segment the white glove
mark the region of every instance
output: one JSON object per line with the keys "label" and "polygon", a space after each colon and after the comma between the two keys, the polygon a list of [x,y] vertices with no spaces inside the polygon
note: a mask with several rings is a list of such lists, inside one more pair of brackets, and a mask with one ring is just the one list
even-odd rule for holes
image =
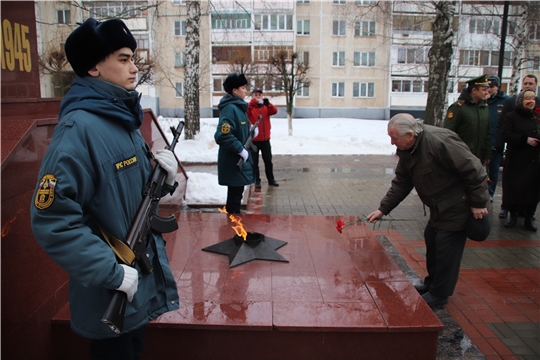
{"label": "white glove", "polygon": [[256,138],[257,137],[259,133],[259,130],[258,125],[254,130],[254,134],[253,138]]}
{"label": "white glove", "polygon": [[155,159],[163,169],[167,171],[167,177],[165,183],[169,185],[174,185],[178,169],[178,163],[174,155],[170,150],[165,149],[161,149],[156,151],[156,153],[154,157]]}
{"label": "white glove", "polygon": [[238,153],[243,159],[245,163],[246,162],[248,161],[248,151],[245,149],[243,149],[242,152]]}
{"label": "white glove", "polygon": [[115,289],[126,293],[128,302],[131,302],[137,290],[138,284],[138,271],[134,268],[124,264],[120,264],[124,271],[124,276],[121,286]]}

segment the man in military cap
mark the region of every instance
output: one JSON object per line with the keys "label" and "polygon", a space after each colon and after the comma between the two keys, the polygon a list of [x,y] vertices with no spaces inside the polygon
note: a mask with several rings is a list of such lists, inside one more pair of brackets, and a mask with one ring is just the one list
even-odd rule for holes
{"label": "man in military cap", "polygon": [[490,162],[492,152],[489,111],[488,106],[485,100],[488,94],[489,83],[487,74],[467,81],[467,87],[463,88],[458,100],[449,107],[446,118],[444,122],[444,127],[454,131],[467,145],[473,154],[486,164]]}

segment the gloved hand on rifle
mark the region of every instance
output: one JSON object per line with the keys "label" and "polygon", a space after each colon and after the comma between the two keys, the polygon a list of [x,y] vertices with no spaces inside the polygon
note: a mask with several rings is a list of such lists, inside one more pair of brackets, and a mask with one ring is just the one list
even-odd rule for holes
{"label": "gloved hand on rifle", "polygon": [[174,185],[178,169],[178,163],[174,155],[170,150],[164,149],[156,150],[156,154],[154,156],[155,159],[163,169],[167,171],[167,175],[165,183],[169,185]]}
{"label": "gloved hand on rifle", "polygon": [[131,302],[137,290],[138,284],[138,271],[134,268],[124,264],[120,264],[124,271],[124,276],[121,286],[115,289],[126,293],[128,302]]}
{"label": "gloved hand on rifle", "polygon": [[242,152],[238,153],[238,155],[242,157],[245,163],[246,162],[248,161],[248,151],[245,149],[243,149]]}

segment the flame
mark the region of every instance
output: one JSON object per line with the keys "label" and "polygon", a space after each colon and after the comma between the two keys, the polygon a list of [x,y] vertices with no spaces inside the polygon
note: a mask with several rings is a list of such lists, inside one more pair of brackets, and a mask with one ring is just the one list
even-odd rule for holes
{"label": "flame", "polygon": [[[229,219],[230,219],[232,223],[236,224],[236,226],[232,226],[238,236],[242,238],[243,238],[245,242],[247,238],[247,233],[243,226],[241,218],[237,218],[233,215],[229,213]],[[222,213],[228,214],[225,207],[222,208],[224,209],[218,209],[219,212]]]}

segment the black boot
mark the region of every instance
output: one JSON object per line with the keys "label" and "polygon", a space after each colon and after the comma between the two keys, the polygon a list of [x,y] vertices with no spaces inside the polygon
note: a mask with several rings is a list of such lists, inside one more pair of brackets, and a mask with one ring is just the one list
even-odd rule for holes
{"label": "black boot", "polygon": [[535,232],[537,231],[537,227],[535,224],[532,216],[528,217],[526,217],[524,223],[524,227],[528,230]]}
{"label": "black boot", "polygon": [[506,222],[504,226],[506,227],[504,228],[510,228],[514,227],[517,223],[517,219],[518,219],[517,213],[511,212],[510,213],[510,217]]}

